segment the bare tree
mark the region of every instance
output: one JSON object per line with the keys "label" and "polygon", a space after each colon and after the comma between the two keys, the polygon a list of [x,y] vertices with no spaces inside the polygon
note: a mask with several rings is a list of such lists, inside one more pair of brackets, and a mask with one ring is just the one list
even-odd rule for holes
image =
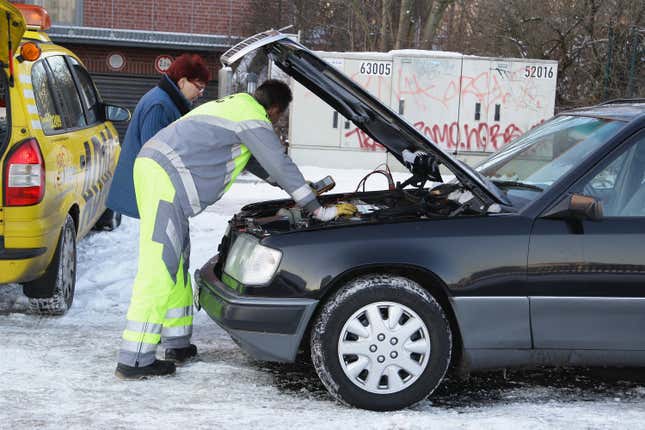
{"label": "bare tree", "polygon": [[316,49],[331,50],[368,51],[410,48],[451,50],[474,55],[550,59],[559,61],[557,103],[560,107],[592,103],[612,97],[644,95],[645,82],[643,66],[645,53],[643,48],[645,4],[642,0],[347,0],[253,0],[256,13],[249,23],[248,33],[293,24],[306,45]]}

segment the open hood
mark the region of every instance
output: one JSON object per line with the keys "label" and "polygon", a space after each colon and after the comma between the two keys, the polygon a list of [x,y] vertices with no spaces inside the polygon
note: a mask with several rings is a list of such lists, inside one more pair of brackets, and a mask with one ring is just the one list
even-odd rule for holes
{"label": "open hood", "polygon": [[425,137],[404,119],[355,83],[351,79],[302,45],[276,30],[271,30],[253,36],[239,43],[221,56],[223,65],[230,66],[247,54],[259,48],[263,48],[278,67],[315,94],[383,146],[403,164],[402,152],[406,149],[414,151],[419,150],[432,155],[455,175],[460,182],[484,202],[488,204],[507,202],[495,186],[489,183],[472,169],[454,158]]}
{"label": "open hood", "polygon": [[9,63],[10,55],[13,55],[20,44],[23,35],[26,29],[26,25],[25,20],[21,12],[12,4],[5,0],[0,0],[0,60],[5,68]]}

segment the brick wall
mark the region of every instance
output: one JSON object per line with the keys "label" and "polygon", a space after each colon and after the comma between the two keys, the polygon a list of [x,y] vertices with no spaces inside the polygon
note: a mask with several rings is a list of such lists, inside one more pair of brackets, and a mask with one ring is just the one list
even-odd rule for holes
{"label": "brick wall", "polygon": [[[88,45],[72,44],[65,44],[65,47],[76,53],[91,73],[118,73],[133,75],[146,75],[151,76],[159,74],[154,68],[154,64],[156,57],[163,54],[175,57],[187,51],[180,51],[160,49],[150,49],[119,47],[109,47]],[[219,53],[212,53],[198,52],[206,61],[211,73],[211,78],[216,81],[220,63],[219,60]],[[107,57],[113,53],[120,53],[125,59],[126,63],[124,68],[118,72],[115,72],[108,67],[107,62]]]}
{"label": "brick wall", "polygon": [[251,0],[184,0],[180,1],[160,0],[84,0],[83,25],[89,27],[97,27],[175,32],[240,36],[248,36],[248,25],[251,15]]}

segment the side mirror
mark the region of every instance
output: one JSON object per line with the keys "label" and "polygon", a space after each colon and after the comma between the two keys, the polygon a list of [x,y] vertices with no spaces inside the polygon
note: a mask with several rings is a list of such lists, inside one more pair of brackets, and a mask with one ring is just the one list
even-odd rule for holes
{"label": "side mirror", "polygon": [[107,104],[104,104],[104,118],[109,121],[118,122],[129,121],[131,117],[130,111],[120,106]]}
{"label": "side mirror", "polygon": [[544,218],[570,220],[589,220],[596,221],[602,219],[603,215],[603,209],[602,202],[594,197],[578,194],[572,194],[567,196],[545,213]]}

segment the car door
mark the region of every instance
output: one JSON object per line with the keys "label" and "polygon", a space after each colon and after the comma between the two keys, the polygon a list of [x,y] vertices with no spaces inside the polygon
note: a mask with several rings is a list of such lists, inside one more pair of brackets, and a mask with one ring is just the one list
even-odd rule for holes
{"label": "car door", "polygon": [[78,232],[80,237],[90,230],[104,209],[104,205],[101,201],[103,184],[102,178],[108,170],[106,159],[105,132],[101,137],[101,128],[102,122],[96,112],[87,111],[78,89],[78,84],[68,64],[70,56],[56,55],[47,58],[47,62],[51,70],[57,91],[58,96],[65,108],[65,115],[64,119],[70,146],[73,150],[75,162],[79,166],[76,185],[76,189],[80,196],[80,208]]}
{"label": "car door", "polygon": [[105,122],[102,102],[89,73],[78,60],[68,55],[66,59],[71,72],[85,113],[87,127],[83,132],[83,149],[90,174],[84,183],[83,192],[83,199],[91,205],[91,209],[86,220],[89,228],[93,227],[96,218],[102,214],[105,209],[105,204],[115,165],[119,143],[115,130]]}
{"label": "car door", "polygon": [[579,180],[569,192],[595,196],[603,203],[604,215],[599,221],[538,219],[534,224],[529,252],[528,271],[532,331],[534,347],[540,349],[645,350],[645,213],[645,130],[641,130],[606,157],[603,162]]}

